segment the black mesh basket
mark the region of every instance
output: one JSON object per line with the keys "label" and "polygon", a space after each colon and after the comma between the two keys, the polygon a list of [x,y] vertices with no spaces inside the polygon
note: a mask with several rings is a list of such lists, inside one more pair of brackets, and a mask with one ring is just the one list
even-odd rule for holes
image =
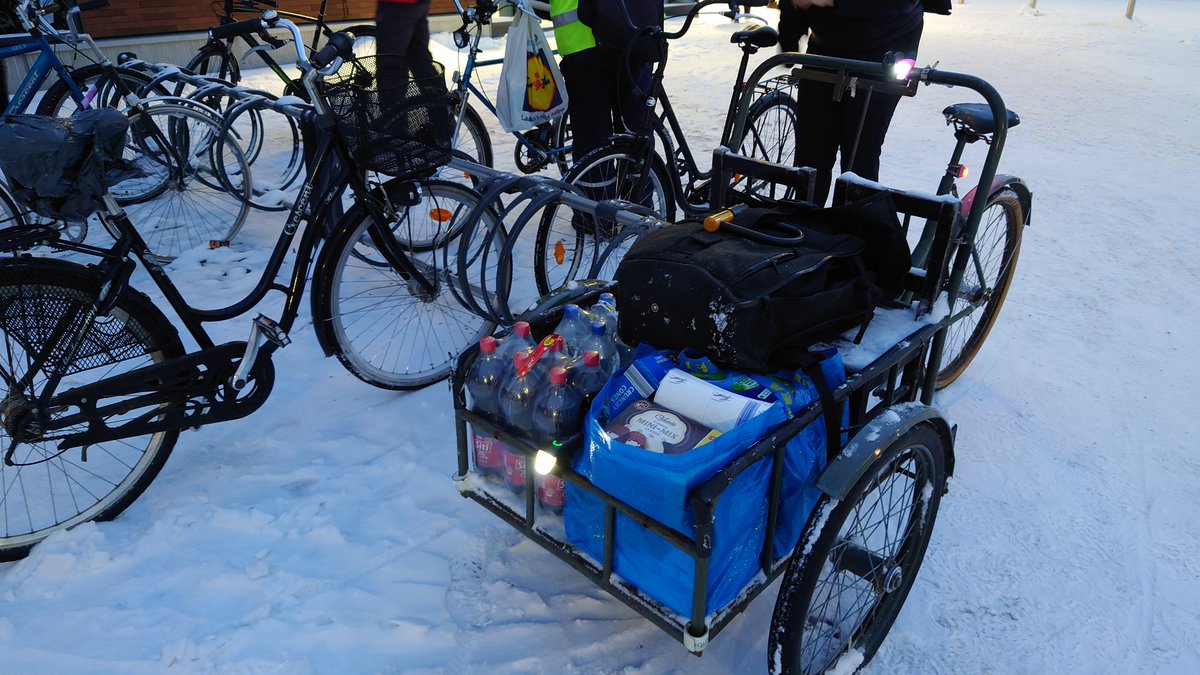
{"label": "black mesh basket", "polygon": [[351,149],[353,156],[370,169],[387,175],[408,178],[426,176],[450,161],[453,125],[450,114],[443,66],[436,62],[388,55],[363,56],[348,61],[333,75],[325,79],[325,94]]}

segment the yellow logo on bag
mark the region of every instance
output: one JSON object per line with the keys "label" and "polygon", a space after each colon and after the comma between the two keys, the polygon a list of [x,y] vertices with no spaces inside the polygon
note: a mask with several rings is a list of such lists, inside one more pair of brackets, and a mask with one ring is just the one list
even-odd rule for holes
{"label": "yellow logo on bag", "polygon": [[527,81],[525,101],[525,109],[530,111],[545,112],[560,104],[561,98],[544,51],[539,49],[535,52],[527,52]]}

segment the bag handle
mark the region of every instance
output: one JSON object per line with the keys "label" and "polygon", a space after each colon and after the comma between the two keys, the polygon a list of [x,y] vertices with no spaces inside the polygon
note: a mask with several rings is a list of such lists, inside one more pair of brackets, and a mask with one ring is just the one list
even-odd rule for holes
{"label": "bag handle", "polygon": [[787,236],[772,235],[759,229],[753,229],[770,216],[786,216],[794,214],[795,210],[793,206],[759,207],[748,207],[744,205],[739,205],[708,215],[703,222],[703,227],[707,232],[714,233],[722,228],[745,238],[769,245],[782,246],[797,246],[804,243],[805,233],[801,227],[782,219],[772,219],[763,224],[777,228],[786,232]]}

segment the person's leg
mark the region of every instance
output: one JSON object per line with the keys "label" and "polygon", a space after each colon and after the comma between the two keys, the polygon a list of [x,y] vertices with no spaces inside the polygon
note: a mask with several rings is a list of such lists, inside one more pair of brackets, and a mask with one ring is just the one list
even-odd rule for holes
{"label": "person's leg", "polygon": [[[841,127],[841,168],[843,172],[850,171],[869,180],[878,181],[881,150],[893,116],[901,97],[897,95],[875,93],[868,99],[861,90],[856,97],[846,98],[842,101],[844,112],[840,119]],[[919,25],[913,30],[899,38],[886,49],[852,55],[851,58],[879,62],[889,50],[902,52],[907,56],[915,59],[923,27]]]}
{"label": "person's leg", "polygon": [[[391,55],[405,55],[413,38],[415,27],[415,19],[419,16],[414,10],[423,10],[427,13],[429,5],[421,4],[414,5],[385,2],[378,2],[377,7],[377,22],[376,50],[378,54]],[[429,37],[426,33],[426,42]]]}
{"label": "person's leg", "polygon": [[833,86],[828,83],[803,80],[797,86],[797,113],[796,126],[797,130],[795,164],[817,169],[814,203],[824,205],[829,193],[833,167],[838,150],[839,138],[839,106],[832,100]]}
{"label": "person's leg", "polygon": [[560,68],[566,80],[568,96],[568,111],[571,126],[573,159],[577,161],[587,153],[606,144],[613,131],[613,119],[611,110],[610,77],[602,52],[598,47],[571,54],[561,59]]}

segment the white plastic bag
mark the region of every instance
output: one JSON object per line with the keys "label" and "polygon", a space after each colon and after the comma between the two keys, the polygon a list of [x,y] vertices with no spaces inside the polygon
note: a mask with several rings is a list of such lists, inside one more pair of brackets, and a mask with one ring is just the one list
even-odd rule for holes
{"label": "white plastic bag", "polygon": [[509,132],[527,130],[566,113],[568,99],[565,83],[537,16],[526,6],[524,0],[515,0],[516,16],[508,31],[505,56],[497,92],[497,115],[503,129]]}

